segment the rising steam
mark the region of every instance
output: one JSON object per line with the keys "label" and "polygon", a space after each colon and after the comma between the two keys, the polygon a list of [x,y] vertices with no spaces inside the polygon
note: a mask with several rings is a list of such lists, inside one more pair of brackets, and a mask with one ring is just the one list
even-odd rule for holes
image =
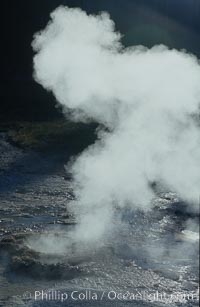
{"label": "rising steam", "polygon": [[83,152],[75,161],[71,167],[73,175],[73,183],[76,200],[73,204],[80,216],[80,223],[77,233],[77,238],[94,239],[99,239],[103,234],[111,221],[114,207],[135,206],[150,208],[154,193],[150,186],[151,182],[160,182],[168,189],[177,192],[181,198],[189,202],[193,208],[197,208],[200,189],[200,131],[197,120],[200,98],[200,67],[196,57],[183,51],[171,50],[164,46],[156,46],[150,49],[140,46],[125,48],[120,43],[121,35],[115,31],[114,23],[106,12],[96,16],[86,14],[83,10],[60,7],[51,14],[51,21],[44,30],[36,34],[33,43],[33,47],[36,53],[34,60],[35,80],[48,90],[53,92],[58,102],[70,109],[74,120],[85,121],[95,120],[107,128],[99,131],[98,139],[95,144]]}

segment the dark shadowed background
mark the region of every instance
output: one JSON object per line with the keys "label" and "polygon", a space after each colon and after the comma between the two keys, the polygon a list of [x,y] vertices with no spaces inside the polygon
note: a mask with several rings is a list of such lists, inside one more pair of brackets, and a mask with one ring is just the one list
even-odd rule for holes
{"label": "dark shadowed background", "polygon": [[15,120],[38,121],[57,119],[63,116],[59,107],[55,108],[56,102],[52,95],[34,82],[32,76],[32,62],[33,54],[31,46],[33,34],[44,27],[48,21],[50,12],[55,9],[58,5],[66,5],[72,7],[80,7],[90,13],[97,13],[100,11],[108,11],[115,22],[117,28],[124,35],[123,42],[126,45],[142,44],[150,47],[156,44],[162,43],[168,45],[170,48],[185,49],[193,53],[200,57],[200,0],[67,0],[63,1],[59,0],[15,0],[11,1],[3,0],[1,14],[2,29],[1,42],[1,82],[0,99],[1,107],[0,118],[1,122]]}

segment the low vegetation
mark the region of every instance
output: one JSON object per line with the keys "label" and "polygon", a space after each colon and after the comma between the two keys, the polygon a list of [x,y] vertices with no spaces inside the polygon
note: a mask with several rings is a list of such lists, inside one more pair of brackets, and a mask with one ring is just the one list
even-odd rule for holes
{"label": "low vegetation", "polygon": [[95,141],[96,137],[95,131],[97,126],[94,124],[84,124],[76,123],[66,120],[56,120],[58,121],[40,122],[22,122],[8,123],[1,125],[1,131],[7,132],[8,137],[11,142],[20,147],[24,148],[37,150],[42,151],[58,151],[63,149],[72,152],[76,153],[82,150]]}

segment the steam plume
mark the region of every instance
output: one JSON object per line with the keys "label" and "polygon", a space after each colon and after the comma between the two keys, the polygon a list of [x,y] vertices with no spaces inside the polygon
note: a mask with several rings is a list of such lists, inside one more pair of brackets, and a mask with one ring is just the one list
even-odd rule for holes
{"label": "steam plume", "polygon": [[128,205],[149,208],[154,194],[149,183],[154,182],[161,182],[170,190],[176,191],[181,198],[191,203],[192,208],[197,208],[200,188],[200,131],[196,118],[199,112],[200,92],[200,68],[197,58],[183,51],[171,50],[164,46],[156,46],[151,49],[140,46],[125,48],[120,43],[121,35],[115,31],[114,23],[106,12],[96,16],[90,15],[79,9],[71,9],[67,7],[60,7],[51,14],[51,21],[44,30],[36,34],[33,43],[33,47],[36,53],[34,60],[34,72],[35,80],[48,90],[53,92],[58,102],[70,109],[74,120],[85,121],[95,120],[108,129],[99,131],[99,137],[95,144],[83,152],[76,160],[71,167],[74,188],[76,199],[74,206],[80,214],[80,224],[76,236],[87,239],[96,239],[100,238],[111,220],[114,206],[122,207]]}

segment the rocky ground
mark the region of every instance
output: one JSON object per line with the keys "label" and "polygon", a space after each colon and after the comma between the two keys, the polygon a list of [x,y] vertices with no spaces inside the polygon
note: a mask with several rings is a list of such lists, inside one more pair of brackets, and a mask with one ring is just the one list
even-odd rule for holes
{"label": "rocky ground", "polygon": [[[0,137],[0,282],[0,306],[101,306],[198,306],[197,296],[198,284],[198,214],[192,214],[175,194],[160,192],[154,202],[154,207],[152,211],[147,213],[136,211],[125,210],[121,212],[116,211],[116,227],[113,231],[99,248],[91,248],[66,244],[69,240],[68,234],[76,223],[75,218],[68,213],[67,208],[68,201],[73,198],[73,192],[70,187],[70,179],[67,175],[64,166],[70,156],[65,149],[58,152],[40,152],[29,149],[24,149],[11,144],[7,132],[1,132]],[[152,301],[150,297],[142,297],[138,300],[131,298],[131,293],[155,294],[156,290],[160,294],[165,293],[169,296],[173,294],[175,298],[171,301]],[[43,291],[49,295],[47,299],[41,296]],[[64,292],[66,301],[62,302],[61,296]],[[186,294],[185,300],[179,298]],[[77,291],[73,297],[72,291]],[[119,296],[113,299],[115,293]],[[121,297],[127,293],[126,298]],[[41,294],[35,298],[35,294]],[[86,293],[90,289],[91,293]]]}

